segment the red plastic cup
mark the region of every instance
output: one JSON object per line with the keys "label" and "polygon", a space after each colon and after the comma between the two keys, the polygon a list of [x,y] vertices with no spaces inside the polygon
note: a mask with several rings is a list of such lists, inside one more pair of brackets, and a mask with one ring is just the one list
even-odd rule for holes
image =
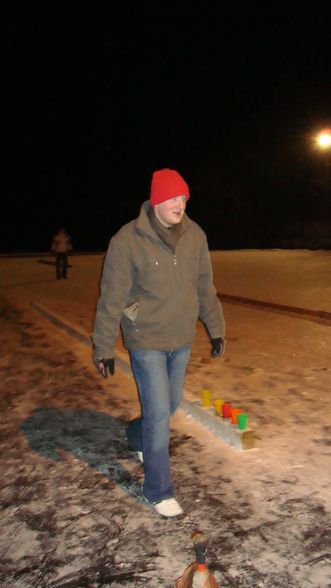
{"label": "red plastic cup", "polygon": [[226,418],[231,418],[231,413],[232,407],[230,403],[224,403],[221,408],[223,417]]}

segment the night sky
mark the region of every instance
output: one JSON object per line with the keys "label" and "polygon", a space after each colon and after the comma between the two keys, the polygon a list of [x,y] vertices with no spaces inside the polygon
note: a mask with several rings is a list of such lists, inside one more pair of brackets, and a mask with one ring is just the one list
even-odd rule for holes
{"label": "night sky", "polygon": [[72,7],[63,12],[55,5],[32,15],[26,6],[25,12],[12,14],[8,30],[8,59],[2,74],[2,100],[4,108],[2,210],[0,252],[29,251],[48,251],[53,232],[61,225],[67,226],[76,250],[105,250],[112,235],[121,225],[137,216],[141,203],[148,198],[152,170],[168,167],[176,168],[190,185],[191,195],[187,213],[206,230],[211,249],[225,249],[255,247],[330,247],[331,173],[326,154],[317,152],[312,139],[320,129],[331,126],[331,8],[302,10],[273,8],[272,1],[265,10],[243,8],[247,3],[220,3],[218,9],[201,8],[193,14],[164,13],[161,3],[155,2],[153,11],[109,9],[108,13],[87,13]]}

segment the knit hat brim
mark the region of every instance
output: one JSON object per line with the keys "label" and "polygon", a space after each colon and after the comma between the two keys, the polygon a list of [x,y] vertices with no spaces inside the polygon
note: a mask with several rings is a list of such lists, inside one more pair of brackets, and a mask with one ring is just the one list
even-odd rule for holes
{"label": "knit hat brim", "polygon": [[187,201],[190,197],[189,188],[186,182],[178,172],[168,168],[160,170],[154,172],[152,177],[150,199],[150,203],[152,207],[170,199],[180,196],[185,196]]}

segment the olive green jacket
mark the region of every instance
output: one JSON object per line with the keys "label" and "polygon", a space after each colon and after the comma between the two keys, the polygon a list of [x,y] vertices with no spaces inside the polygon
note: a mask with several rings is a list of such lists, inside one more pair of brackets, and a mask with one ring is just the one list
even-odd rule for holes
{"label": "olive green jacket", "polygon": [[157,350],[174,350],[192,342],[195,335],[196,322],[199,317],[205,325],[212,339],[226,335],[222,308],[214,286],[210,258],[206,236],[202,229],[185,214],[183,220],[183,232],[177,244],[175,255],[153,229],[147,215],[149,203],[147,200],[142,206],[139,217],[122,227],[112,238],[105,258],[92,337],[95,349],[94,358],[114,358],[114,346],[121,326],[125,345],[128,349],[145,348]]}

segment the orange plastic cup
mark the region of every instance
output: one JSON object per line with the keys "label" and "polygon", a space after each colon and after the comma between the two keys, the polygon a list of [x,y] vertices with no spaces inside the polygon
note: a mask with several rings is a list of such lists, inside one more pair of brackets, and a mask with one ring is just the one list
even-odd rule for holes
{"label": "orange plastic cup", "polygon": [[232,408],[231,413],[231,420],[232,424],[237,424],[237,415],[242,412],[241,409],[236,408]]}

